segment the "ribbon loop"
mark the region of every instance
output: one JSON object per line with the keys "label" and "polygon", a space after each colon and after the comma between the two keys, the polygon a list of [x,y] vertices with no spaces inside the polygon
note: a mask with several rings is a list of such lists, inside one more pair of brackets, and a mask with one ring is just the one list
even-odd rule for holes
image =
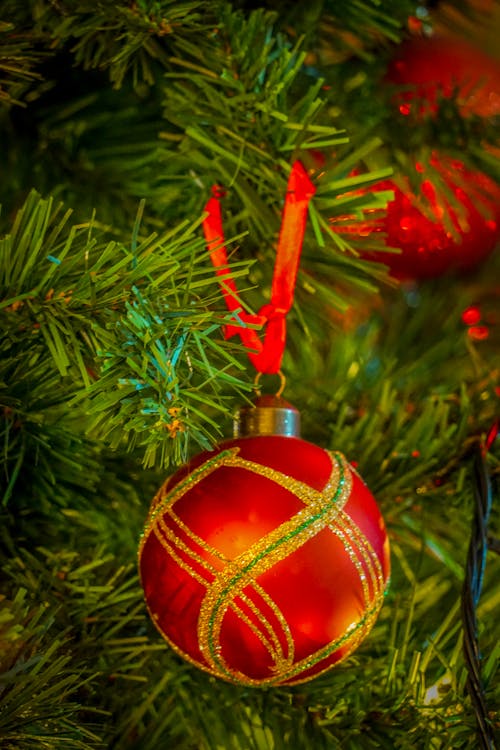
{"label": "ribbon loop", "polygon": [[[234,312],[234,321],[225,327],[225,338],[238,334],[248,351],[248,357],[259,373],[274,374],[279,372],[286,342],[286,316],[292,306],[310,199],[315,194],[315,188],[301,162],[295,161],[290,173],[282,216],[271,289],[271,301],[263,305],[258,314],[246,313],[242,308],[236,285],[229,268],[225,245],[220,202],[226,193],[221,186],[215,185],[212,189],[212,196],[205,206],[206,216],[203,222],[203,228],[208,249],[228,311]],[[249,328],[248,324],[265,327],[263,342],[254,328]]]}

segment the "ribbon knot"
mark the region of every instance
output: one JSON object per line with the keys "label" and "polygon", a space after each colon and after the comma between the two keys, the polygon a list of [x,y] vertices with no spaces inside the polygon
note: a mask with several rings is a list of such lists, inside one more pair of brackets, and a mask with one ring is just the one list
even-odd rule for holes
{"label": "ribbon knot", "polygon": [[[271,301],[263,305],[257,314],[246,313],[242,308],[235,282],[228,267],[227,252],[225,246],[220,201],[226,195],[224,190],[219,184],[212,187],[212,196],[205,206],[206,216],[203,222],[204,233],[210,255],[226,305],[233,314],[233,321],[225,327],[225,338],[238,334],[248,350],[249,359],[260,373],[273,374],[279,372],[286,342],[286,317],[292,305],[300,255],[304,236],[309,202],[315,192],[315,188],[300,161],[296,161],[292,166],[285,198],[271,289]],[[247,327],[251,325],[265,328],[264,339],[260,339],[255,328]]]}
{"label": "ribbon knot", "polygon": [[268,322],[272,321],[276,321],[278,319],[284,321],[288,310],[282,308],[278,308],[271,303],[267,303],[260,308],[259,312],[259,316],[263,318]]}
{"label": "ribbon knot", "polygon": [[213,185],[211,191],[213,197],[218,200],[224,198],[227,194],[225,189],[220,185]]}

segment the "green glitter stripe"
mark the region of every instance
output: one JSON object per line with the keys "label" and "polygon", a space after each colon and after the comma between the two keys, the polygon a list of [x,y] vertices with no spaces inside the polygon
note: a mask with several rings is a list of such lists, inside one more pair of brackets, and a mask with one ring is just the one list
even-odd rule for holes
{"label": "green glitter stripe", "polygon": [[[254,602],[242,593],[240,599],[258,618],[258,625],[252,622],[237,603],[233,600],[231,607],[235,613],[245,621],[248,626],[262,641],[271,655],[276,654],[273,658],[278,658],[283,662],[289,662],[293,655],[293,643],[291,636],[287,638],[287,624],[281,614],[281,618],[275,613],[284,633],[291,655],[285,656],[281,643],[268,619],[260,612]],[[163,518],[160,518],[153,531],[162,546],[177,564],[196,580],[207,588],[212,583],[200,575],[178,554],[178,549],[182,550],[189,558],[197,563],[215,578],[219,571],[186,544],[180,540],[173,529],[168,528]],[[258,585],[253,589],[269,607],[269,595]],[[267,636],[259,630],[259,626],[266,632]],[[274,646],[274,652],[272,647],[271,642]]]}
{"label": "green glitter stripe", "polygon": [[221,593],[217,601],[213,606],[211,615],[209,619],[209,634],[208,638],[210,654],[215,664],[229,676],[231,676],[231,672],[225,668],[220,657],[217,652],[218,650],[214,641],[214,622],[220,607],[226,595],[230,592],[234,585],[262,559],[277,548],[296,536],[322,517],[335,505],[338,498],[342,491],[345,480],[345,475],[342,463],[337,457],[339,454],[335,453],[330,455],[336,462],[340,472],[338,484],[332,499],[321,511],[309,518],[294,530],[275,542],[258,555],[258,556],[238,572]]}
{"label": "green glitter stripe", "polygon": [[[165,515],[161,517],[155,525],[154,531],[158,534],[160,528],[164,534],[163,527],[167,528],[164,521],[166,515],[183,531],[193,544],[223,563],[225,567],[230,564],[231,560],[223,555],[220,551],[209,545],[197,535],[177,516],[172,507],[166,509]],[[285,618],[277,607],[273,610],[271,598],[261,586],[255,584],[253,590],[266,604],[274,613],[285,637],[289,651],[293,655],[294,647],[293,640]],[[280,642],[267,618],[260,612],[255,604],[241,592],[240,596],[250,609],[255,608],[255,612],[264,628],[268,632],[271,639],[275,641],[277,652],[282,648]],[[215,578],[221,571],[208,563],[193,549],[180,540],[175,531],[169,533],[172,539],[193,559],[205,566],[209,566]],[[233,460],[237,452],[232,448]],[[288,660],[292,657],[283,655],[283,659]],[[233,465],[224,462],[224,466]],[[214,582],[204,581],[208,585]]]}
{"label": "green glitter stripe", "polygon": [[[259,623],[268,633],[268,637],[260,632],[258,628],[241,609],[236,602],[232,602],[231,607],[234,611],[262,641],[271,655],[275,654],[279,656],[281,654],[281,661],[286,662],[280,643],[274,632],[270,623],[261,620]],[[211,583],[197,574],[180,556],[175,546],[179,541],[170,530],[163,530],[159,524],[154,531],[162,546],[176,563],[183,569],[187,571],[194,579],[203,585],[208,585]],[[187,548],[183,549],[183,545],[179,545],[182,550],[197,562],[208,568],[208,572],[216,573],[215,569],[211,569],[209,565],[201,558],[197,559],[195,555]],[[246,597],[241,596],[242,601],[251,609]],[[169,532],[173,538],[169,539],[169,535],[165,531]],[[160,530],[162,533],[161,539],[159,534]],[[271,644],[274,643],[274,652]]]}

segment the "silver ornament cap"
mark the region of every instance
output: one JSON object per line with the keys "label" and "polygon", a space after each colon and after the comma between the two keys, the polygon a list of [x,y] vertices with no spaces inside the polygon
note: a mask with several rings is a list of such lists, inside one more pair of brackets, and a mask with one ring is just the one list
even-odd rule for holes
{"label": "silver ornament cap", "polygon": [[233,424],[233,433],[235,438],[275,435],[290,437],[300,437],[300,413],[295,407],[279,395],[259,395],[252,404],[241,408],[235,416]]}

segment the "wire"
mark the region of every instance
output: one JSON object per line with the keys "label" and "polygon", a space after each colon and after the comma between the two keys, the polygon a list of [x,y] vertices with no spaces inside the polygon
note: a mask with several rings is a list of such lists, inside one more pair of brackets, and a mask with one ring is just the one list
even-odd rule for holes
{"label": "wire", "polygon": [[[485,447],[479,440],[475,445],[473,467],[475,510],[467,557],[465,578],[462,591],[461,610],[464,635],[464,654],[468,673],[467,686],[478,724],[478,736],[481,750],[495,750],[496,746],[492,727],[489,720],[481,674],[481,656],[479,645],[476,611],[482,588],[488,548],[488,524],[492,503],[492,489],[487,461],[487,451],[493,441],[489,440]],[[498,424],[495,435],[498,431]]]}

